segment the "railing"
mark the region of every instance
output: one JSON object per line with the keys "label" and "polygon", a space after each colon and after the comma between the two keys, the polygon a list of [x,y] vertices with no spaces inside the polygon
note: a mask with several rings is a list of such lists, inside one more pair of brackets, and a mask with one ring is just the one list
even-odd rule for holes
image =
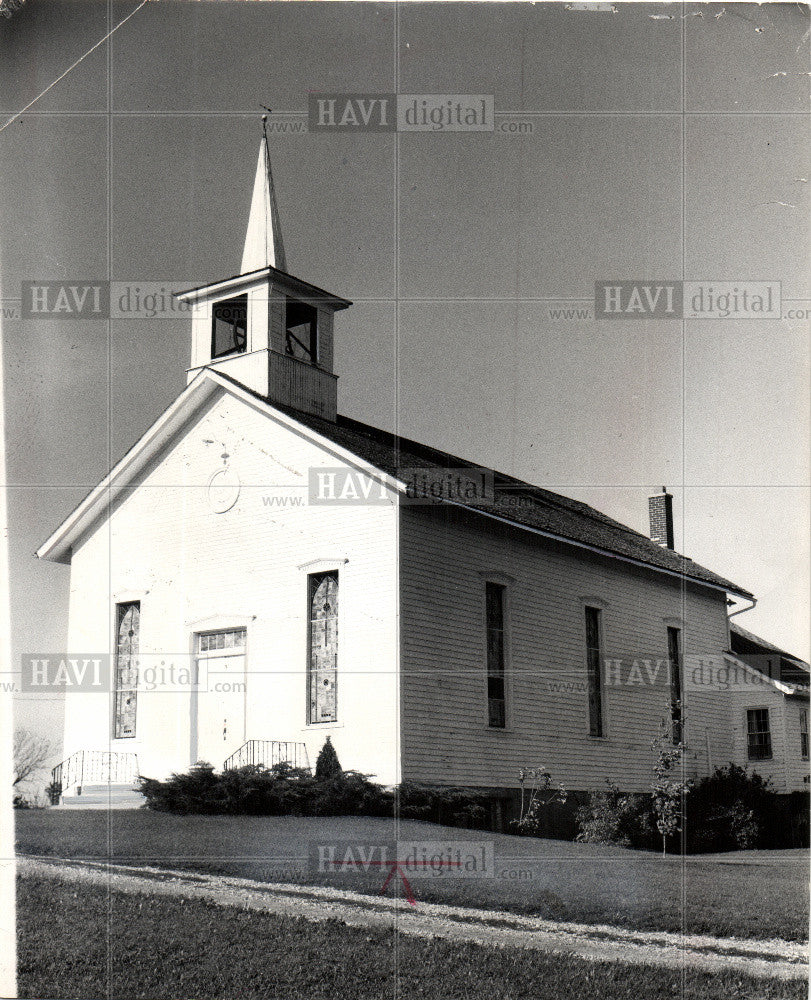
{"label": "railing", "polygon": [[92,784],[132,784],[139,774],[137,754],[112,751],[82,751],[75,752],[52,769],[51,799],[55,804],[64,792],[72,788]]}
{"label": "railing", "polygon": [[287,763],[294,767],[309,770],[310,766],[305,743],[295,742],[264,740],[249,740],[224,761],[223,770],[233,770],[247,766],[255,766],[265,769],[269,769],[281,763]]}

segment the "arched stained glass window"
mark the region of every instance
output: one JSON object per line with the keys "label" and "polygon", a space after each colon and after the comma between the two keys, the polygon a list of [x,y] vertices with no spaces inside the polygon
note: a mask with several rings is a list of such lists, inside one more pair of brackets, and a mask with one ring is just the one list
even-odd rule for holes
{"label": "arched stained glass window", "polygon": [[136,723],[139,639],[140,631],[140,606],[139,601],[117,605],[117,625],[115,671],[114,738],[133,738],[136,734]]}
{"label": "arched stained glass window", "polygon": [[323,573],[309,576],[309,644],[308,667],[308,723],[337,722],[337,666],[338,644],[338,572]]}

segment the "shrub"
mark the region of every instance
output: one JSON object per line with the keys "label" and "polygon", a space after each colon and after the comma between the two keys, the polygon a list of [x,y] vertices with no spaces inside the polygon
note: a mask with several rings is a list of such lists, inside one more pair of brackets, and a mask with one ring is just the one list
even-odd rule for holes
{"label": "shrub", "polygon": [[52,805],[58,805],[60,801],[62,793],[62,786],[61,782],[52,781],[45,787],[45,793],[48,802]]}
{"label": "shrub", "polygon": [[404,782],[393,792],[374,783],[369,776],[353,771],[341,771],[322,777],[283,763],[268,769],[258,766],[249,766],[217,774],[209,763],[198,762],[188,773],[174,774],[165,781],[141,777],[140,787],[149,809],[174,813],[195,814],[334,816],[339,815],[412,818],[460,827],[481,828],[487,825],[489,800],[486,795],[466,788],[425,785]]}
{"label": "shrub", "polygon": [[369,776],[352,771],[348,771],[320,780],[316,778],[309,801],[309,814],[321,816],[350,815],[381,816],[391,816],[393,812],[393,795],[369,780]]}
{"label": "shrub", "polygon": [[577,831],[576,842],[588,843],[614,844],[627,847],[639,847],[649,843],[653,826],[650,798],[640,794],[625,794],[607,778],[608,791],[590,793],[588,804],[580,807],[576,814]]}
{"label": "shrub", "polygon": [[692,781],[683,779],[683,766],[685,745],[681,742],[673,743],[665,725],[653,740],[651,746],[656,755],[654,767],[654,780],[651,787],[653,805],[656,827],[662,839],[662,853],[666,855],[668,842],[682,832],[685,809],[685,798],[692,788]]}
{"label": "shrub", "polygon": [[173,773],[170,778],[163,782],[146,777],[139,778],[140,790],[147,800],[146,805],[153,810],[181,813],[213,813],[226,812],[219,787],[219,777],[215,775],[213,766],[207,762],[199,761],[185,774]]}
{"label": "shrub", "polygon": [[268,769],[253,765],[217,774],[209,763],[199,762],[188,773],[171,775],[165,782],[143,777],[139,781],[148,809],[185,814],[272,815],[392,815],[393,796],[371,782],[368,776],[353,772],[340,772],[328,778],[313,777],[308,771],[283,763]]}
{"label": "shrub", "polygon": [[731,762],[726,766],[717,768],[713,774],[698,781],[691,790],[686,817],[686,832],[688,851],[718,851],[776,846],[771,837],[772,818],[777,812],[778,796],[771,786],[770,781]]}
{"label": "shrub", "polygon": [[336,752],[329,736],[327,736],[325,742],[320,751],[316,762],[315,771],[315,777],[319,780],[331,779],[342,774],[342,769]]}
{"label": "shrub", "polygon": [[237,815],[302,815],[307,813],[307,802],[315,782],[307,770],[296,768],[286,763],[280,763],[269,769],[254,765],[224,772],[218,776],[221,798],[213,801],[221,801],[225,807],[222,811]]}
{"label": "shrub", "polygon": [[400,818],[423,820],[453,826],[479,828],[483,826],[488,817],[488,798],[484,795],[461,787],[450,787],[404,782],[397,788],[396,799],[397,814]]}
{"label": "shrub", "polygon": [[551,774],[540,767],[533,768],[520,768],[519,773],[519,782],[521,791],[519,818],[511,821],[510,825],[517,833],[527,835],[539,835],[541,829],[542,809],[555,803],[565,804],[568,794],[562,784],[553,786]]}

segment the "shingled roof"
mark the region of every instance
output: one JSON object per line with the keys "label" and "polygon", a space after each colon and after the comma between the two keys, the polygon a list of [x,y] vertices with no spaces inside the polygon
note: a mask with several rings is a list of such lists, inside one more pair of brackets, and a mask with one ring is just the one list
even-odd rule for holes
{"label": "shingled roof", "polygon": [[730,621],[730,629],[733,651],[746,653],[761,654],[773,653],[809,672],[809,664],[798,657],[786,651],[744,628],[734,621]]}
{"label": "shingled roof", "polygon": [[[672,550],[657,544],[647,537],[584,503],[530,484],[495,470],[487,470],[493,474],[495,500],[458,501],[462,506],[567,540],[601,550],[751,599],[753,595],[748,591]],[[352,452],[382,471],[396,478],[400,470],[423,468],[440,472],[444,469],[482,469],[472,462],[341,415],[333,422],[273,402],[274,406],[328,439]],[[506,500],[521,497],[520,504]]]}
{"label": "shingled roof", "polygon": [[255,400],[263,410],[282,414],[388,476],[402,481],[423,468],[432,480],[442,479],[444,470],[473,470],[473,480],[483,471],[493,478],[492,494],[471,501],[453,498],[456,505],[550,537],[750,599],[752,595],[746,590],[583,503],[533,485],[494,470],[487,470],[462,458],[340,415],[335,423],[271,401],[223,373],[204,369],[39,548],[36,556],[67,563],[76,541],[102,511],[109,511],[111,497],[130,482],[182,426],[191,411],[219,387]]}

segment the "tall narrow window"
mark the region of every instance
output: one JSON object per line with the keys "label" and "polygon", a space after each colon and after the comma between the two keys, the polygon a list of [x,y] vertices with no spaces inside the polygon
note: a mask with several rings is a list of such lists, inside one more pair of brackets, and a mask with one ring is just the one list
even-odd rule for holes
{"label": "tall narrow window", "polygon": [[682,667],[681,636],[680,629],[668,626],[667,630],[670,683],[670,696],[672,731],[672,741],[674,745],[682,742],[683,734],[682,689]]}
{"label": "tall narrow window", "polygon": [[139,639],[140,625],[140,602],[116,604],[116,641],[114,691],[114,739],[133,738],[136,734],[136,723]]}
{"label": "tall narrow window", "polygon": [[589,732],[591,736],[600,737],[604,735],[603,706],[602,656],[601,647],[601,613],[599,609],[586,606],[585,610],[589,719]]}
{"label": "tall narrow window", "polygon": [[317,327],[317,310],[315,306],[288,297],[286,307],[286,353],[298,359],[315,365],[318,360]]}
{"label": "tall narrow window", "polygon": [[247,293],[230,299],[215,302],[212,307],[212,337],[211,358],[215,359],[232,354],[245,352],[247,345]]}
{"label": "tall narrow window", "polygon": [[337,722],[337,666],[338,644],[338,572],[309,575],[308,723]]}
{"label": "tall narrow window", "polygon": [[505,586],[491,582],[486,583],[487,672],[488,726],[496,728],[505,728],[506,724],[505,642],[504,630],[505,622]]}
{"label": "tall narrow window", "polygon": [[808,710],[803,708],[800,712],[800,747],[802,760],[809,760],[809,743],[808,720]]}
{"label": "tall narrow window", "polygon": [[747,736],[748,756],[749,760],[759,760],[772,759],[772,746],[770,729],[769,712],[768,708],[760,708],[747,710]]}

